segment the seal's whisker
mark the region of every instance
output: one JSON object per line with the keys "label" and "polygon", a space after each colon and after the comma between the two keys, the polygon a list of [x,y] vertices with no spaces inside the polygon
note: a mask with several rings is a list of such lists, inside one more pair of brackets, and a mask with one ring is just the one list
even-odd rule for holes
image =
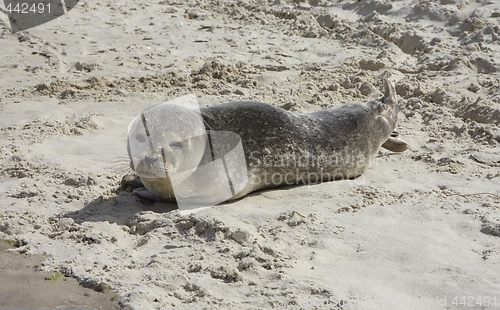
{"label": "seal's whisker", "polygon": [[130,158],[128,156],[124,157],[126,156],[120,157],[122,156],[113,158],[112,162],[115,163],[128,163],[130,162]]}
{"label": "seal's whisker", "polygon": [[187,182],[182,182],[181,184],[187,192],[192,193],[194,192],[194,189],[189,185],[193,185],[191,183]]}
{"label": "seal's whisker", "polygon": [[134,173],[130,167],[129,163],[123,163],[123,164],[116,167],[112,169],[113,173],[120,174],[129,173],[127,174],[132,174]]}
{"label": "seal's whisker", "polygon": [[172,184],[176,184],[176,188],[177,188],[181,189],[182,193],[187,193],[185,192],[192,193],[194,192],[194,187],[193,183],[192,183],[186,179],[182,179],[180,176],[174,175],[171,178],[172,182],[173,180]]}
{"label": "seal's whisker", "polygon": [[177,176],[176,176],[174,181],[179,185],[182,187],[186,188],[187,190],[192,191],[191,189],[193,186],[193,184],[186,179],[183,179]]}

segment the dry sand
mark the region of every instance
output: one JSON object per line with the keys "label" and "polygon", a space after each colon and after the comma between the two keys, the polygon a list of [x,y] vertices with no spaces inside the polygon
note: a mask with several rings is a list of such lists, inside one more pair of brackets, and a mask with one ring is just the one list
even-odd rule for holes
{"label": "dry sand", "polygon": [[[495,0],[448,0],[242,1],[220,0],[135,2],[106,0],[97,2],[82,1],[67,15],[22,33],[11,33],[5,14],[0,12],[0,239],[14,240],[18,247],[13,250],[28,256],[44,255],[38,270],[64,273],[90,288],[109,287],[118,297],[121,306],[131,309],[255,309],[272,308],[313,309],[500,309],[500,2]],[[203,105],[238,100],[260,100],[298,112],[307,112],[379,97],[384,76],[395,80],[401,108],[398,125],[401,137],[410,144],[410,150],[398,155],[382,151],[370,169],[360,179],[265,191],[185,217],[165,204],[146,202],[119,188],[120,179],[128,170],[126,139],[128,122],[142,109],[184,94],[195,93]]]}

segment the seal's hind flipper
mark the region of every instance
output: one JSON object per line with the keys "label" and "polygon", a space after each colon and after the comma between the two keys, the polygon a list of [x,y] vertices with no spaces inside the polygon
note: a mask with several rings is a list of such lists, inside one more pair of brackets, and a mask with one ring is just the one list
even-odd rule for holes
{"label": "seal's hind flipper", "polygon": [[396,94],[396,90],[393,84],[386,78],[383,79],[384,91],[384,95],[381,100],[381,101],[386,107],[388,109],[392,110],[392,118],[397,119],[397,115],[399,111],[399,107]]}
{"label": "seal's hind flipper", "polygon": [[395,152],[401,152],[405,151],[409,148],[408,144],[404,141],[398,138],[399,136],[399,132],[395,131],[393,131],[393,132],[389,138],[382,144],[382,147],[388,150]]}

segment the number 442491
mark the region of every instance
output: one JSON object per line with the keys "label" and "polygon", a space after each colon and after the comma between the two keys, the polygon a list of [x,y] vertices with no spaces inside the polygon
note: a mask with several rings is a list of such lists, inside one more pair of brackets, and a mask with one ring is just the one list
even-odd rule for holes
{"label": "number 442491", "polygon": [[9,3],[6,8],[5,11],[10,14],[14,13],[21,14],[41,14],[45,13],[50,14],[50,3],[46,4],[42,3],[15,3],[15,5],[12,4],[14,3]]}
{"label": "number 442491", "polygon": [[453,300],[452,299],[452,304],[456,307],[465,307],[484,306],[488,307],[489,306],[494,306],[498,305],[497,302],[497,298],[496,296],[492,297],[488,296],[455,296]]}

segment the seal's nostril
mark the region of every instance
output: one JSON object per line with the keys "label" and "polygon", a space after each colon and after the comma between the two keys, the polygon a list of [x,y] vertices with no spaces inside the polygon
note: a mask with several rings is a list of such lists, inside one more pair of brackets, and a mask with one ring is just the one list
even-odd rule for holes
{"label": "seal's nostril", "polygon": [[146,156],[144,160],[145,160],[145,162],[149,165],[153,165],[155,162],[156,164],[157,158],[148,156]]}

